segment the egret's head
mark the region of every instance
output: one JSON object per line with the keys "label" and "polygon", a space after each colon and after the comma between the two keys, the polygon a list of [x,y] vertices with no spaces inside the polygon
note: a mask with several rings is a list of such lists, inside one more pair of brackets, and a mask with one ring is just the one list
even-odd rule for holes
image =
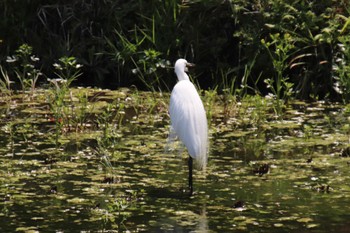
{"label": "egret's head", "polygon": [[175,64],[175,73],[176,73],[179,80],[186,79],[188,79],[188,76],[184,73],[188,71],[188,67],[192,67],[195,65],[193,64],[188,62],[184,59],[178,59]]}

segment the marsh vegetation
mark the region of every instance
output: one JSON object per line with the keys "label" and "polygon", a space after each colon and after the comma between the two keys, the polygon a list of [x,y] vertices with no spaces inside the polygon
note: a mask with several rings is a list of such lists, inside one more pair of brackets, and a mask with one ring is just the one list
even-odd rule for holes
{"label": "marsh vegetation", "polygon": [[[14,94],[1,99],[1,183],[1,231],[64,231],[68,229],[76,231],[164,231],[188,231],[288,232],[345,232],[349,229],[347,224],[350,189],[349,153],[347,148],[350,136],[349,107],[334,103],[292,101],[285,105],[280,115],[276,115],[274,99],[250,95],[240,99],[206,92],[203,97],[210,121],[211,148],[208,168],[205,172],[195,171],[195,196],[189,199],[186,191],[187,167],[187,155],[180,144],[165,148],[169,128],[169,119],[167,110],[169,93],[140,92],[135,89],[122,89],[117,91],[83,88],[69,88],[63,99],[57,99],[56,86],[49,90],[37,89],[33,92]],[[52,103],[53,99],[64,104]]]}
{"label": "marsh vegetation", "polygon": [[[0,36],[0,79],[0,232],[39,232],[214,232],[349,232],[350,178],[350,149],[349,14],[348,1],[245,1],[241,0],[221,1],[150,1],[148,5],[141,1],[75,1],[68,3],[5,0],[0,2],[2,20],[0,26],[4,34]],[[169,129],[169,93],[176,81],[172,63],[181,56],[198,65],[190,73],[204,103],[209,124],[210,146],[209,163],[206,172],[195,171],[195,194],[190,199],[187,194],[187,152],[180,143],[167,144]]]}

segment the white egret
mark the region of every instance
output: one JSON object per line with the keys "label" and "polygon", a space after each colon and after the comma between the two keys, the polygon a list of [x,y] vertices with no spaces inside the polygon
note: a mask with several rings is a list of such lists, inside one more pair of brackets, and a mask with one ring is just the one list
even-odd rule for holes
{"label": "white egret", "polygon": [[204,107],[195,87],[190,80],[188,75],[186,73],[188,67],[193,66],[193,64],[189,63],[184,59],[178,59],[175,64],[175,70],[178,80],[171,93],[169,110],[171,122],[171,131],[173,130],[178,137],[185,145],[190,156],[188,161],[189,171],[189,182],[190,196],[193,192],[192,176],[193,158],[200,169],[205,169],[207,163],[208,151],[208,130],[206,114]]}

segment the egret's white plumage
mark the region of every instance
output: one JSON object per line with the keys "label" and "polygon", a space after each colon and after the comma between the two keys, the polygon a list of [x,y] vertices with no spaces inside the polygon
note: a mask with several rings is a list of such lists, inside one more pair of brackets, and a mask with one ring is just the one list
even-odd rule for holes
{"label": "egret's white plumage", "polygon": [[185,71],[187,71],[187,66],[191,64],[184,59],[178,59],[175,64],[175,70],[178,80],[171,94],[170,103],[170,109],[169,109],[171,121],[171,127],[179,138],[185,145],[190,155],[197,163],[199,167],[205,169],[207,163],[208,149],[208,130],[206,114],[201,100],[194,85],[193,85]]}

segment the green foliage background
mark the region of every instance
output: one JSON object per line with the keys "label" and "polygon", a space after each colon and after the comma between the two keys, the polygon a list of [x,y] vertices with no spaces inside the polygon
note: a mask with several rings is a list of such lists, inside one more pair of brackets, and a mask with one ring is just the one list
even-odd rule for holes
{"label": "green foliage background", "polygon": [[[0,60],[3,67],[7,67],[6,59],[22,44],[26,43],[33,47],[33,54],[40,58],[39,66],[45,75],[50,76],[54,71],[53,63],[63,56],[75,56],[83,66],[83,74],[78,80],[78,84],[112,88],[135,85],[140,89],[155,90],[170,90],[176,81],[171,67],[177,58],[184,57],[197,65],[193,74],[201,88],[233,91],[246,88],[248,92],[267,94],[279,83],[288,83],[288,85],[279,85],[279,93],[292,91],[295,97],[303,99],[341,99],[348,101],[350,97],[349,64],[350,55],[349,42],[350,4],[345,0],[202,0],[151,0],[147,1],[135,0],[98,0],[56,1],[24,0],[20,1],[2,0],[0,4],[0,41]],[[282,77],[285,82],[278,82]]]}

